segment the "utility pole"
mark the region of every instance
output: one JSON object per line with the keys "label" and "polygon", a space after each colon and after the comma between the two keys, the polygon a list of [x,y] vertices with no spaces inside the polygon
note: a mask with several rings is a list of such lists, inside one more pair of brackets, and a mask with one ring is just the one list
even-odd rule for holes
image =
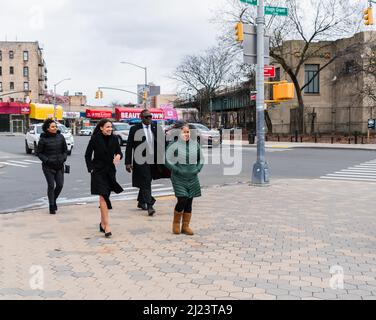
{"label": "utility pole", "polygon": [[269,184],[269,170],[265,155],[265,128],[264,99],[264,48],[265,23],[264,0],[258,0],[257,16],[256,20],[257,28],[257,57],[256,80],[256,89],[257,93],[256,102],[257,124],[257,161],[253,167],[252,184],[259,186],[263,186]]}

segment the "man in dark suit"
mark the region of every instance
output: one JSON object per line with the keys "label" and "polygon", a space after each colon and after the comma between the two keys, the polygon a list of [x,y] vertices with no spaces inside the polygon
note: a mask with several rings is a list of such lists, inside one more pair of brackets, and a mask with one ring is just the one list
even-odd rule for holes
{"label": "man in dark suit", "polygon": [[[153,216],[155,213],[154,205],[156,201],[152,194],[151,182],[154,179],[162,178],[155,175],[159,168],[157,164],[160,160],[160,154],[163,154],[163,162],[164,160],[164,148],[159,146],[158,140],[164,141],[164,136],[163,131],[158,132],[158,126],[152,122],[152,115],[150,111],[146,109],[142,111],[141,116],[142,123],[134,125],[130,130],[126,150],[125,161],[126,169],[130,174],[132,171],[132,183],[133,187],[139,188],[138,201],[138,208],[148,211],[149,216]],[[163,136],[160,140],[162,134]]]}

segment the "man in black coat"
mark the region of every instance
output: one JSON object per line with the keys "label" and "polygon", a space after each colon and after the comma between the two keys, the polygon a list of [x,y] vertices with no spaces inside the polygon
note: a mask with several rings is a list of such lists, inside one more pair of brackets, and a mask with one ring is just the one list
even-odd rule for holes
{"label": "man in black coat", "polygon": [[148,211],[149,216],[153,216],[155,213],[154,205],[156,201],[152,194],[151,184],[153,179],[168,178],[163,172],[163,166],[161,171],[164,161],[164,145],[165,137],[162,129],[152,122],[152,115],[150,111],[146,109],[142,111],[141,116],[142,123],[134,125],[130,130],[126,150],[125,161],[126,169],[130,174],[132,171],[132,186],[139,189],[138,200],[138,208]]}

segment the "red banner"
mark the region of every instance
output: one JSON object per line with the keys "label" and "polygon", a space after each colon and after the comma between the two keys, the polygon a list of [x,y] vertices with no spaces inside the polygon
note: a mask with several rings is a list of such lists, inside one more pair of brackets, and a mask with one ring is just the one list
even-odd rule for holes
{"label": "red banner", "polygon": [[[115,109],[116,115],[116,119],[120,120],[125,119],[139,119],[140,115],[143,110],[144,109],[138,108],[117,108]],[[164,118],[164,114],[163,110],[154,108],[149,109],[149,110],[152,114],[153,120],[163,120]]]}
{"label": "red banner", "polygon": [[110,118],[111,120],[112,116],[112,111],[104,110],[98,110],[90,109],[86,109],[86,118],[97,119]]}

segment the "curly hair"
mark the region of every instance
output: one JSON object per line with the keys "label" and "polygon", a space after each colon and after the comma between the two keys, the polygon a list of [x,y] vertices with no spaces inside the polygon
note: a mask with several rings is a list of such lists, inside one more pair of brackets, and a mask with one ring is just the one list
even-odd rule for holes
{"label": "curly hair", "polygon": [[48,119],[44,121],[42,128],[43,132],[47,133],[49,128],[52,123],[56,123],[56,121],[52,119]]}

